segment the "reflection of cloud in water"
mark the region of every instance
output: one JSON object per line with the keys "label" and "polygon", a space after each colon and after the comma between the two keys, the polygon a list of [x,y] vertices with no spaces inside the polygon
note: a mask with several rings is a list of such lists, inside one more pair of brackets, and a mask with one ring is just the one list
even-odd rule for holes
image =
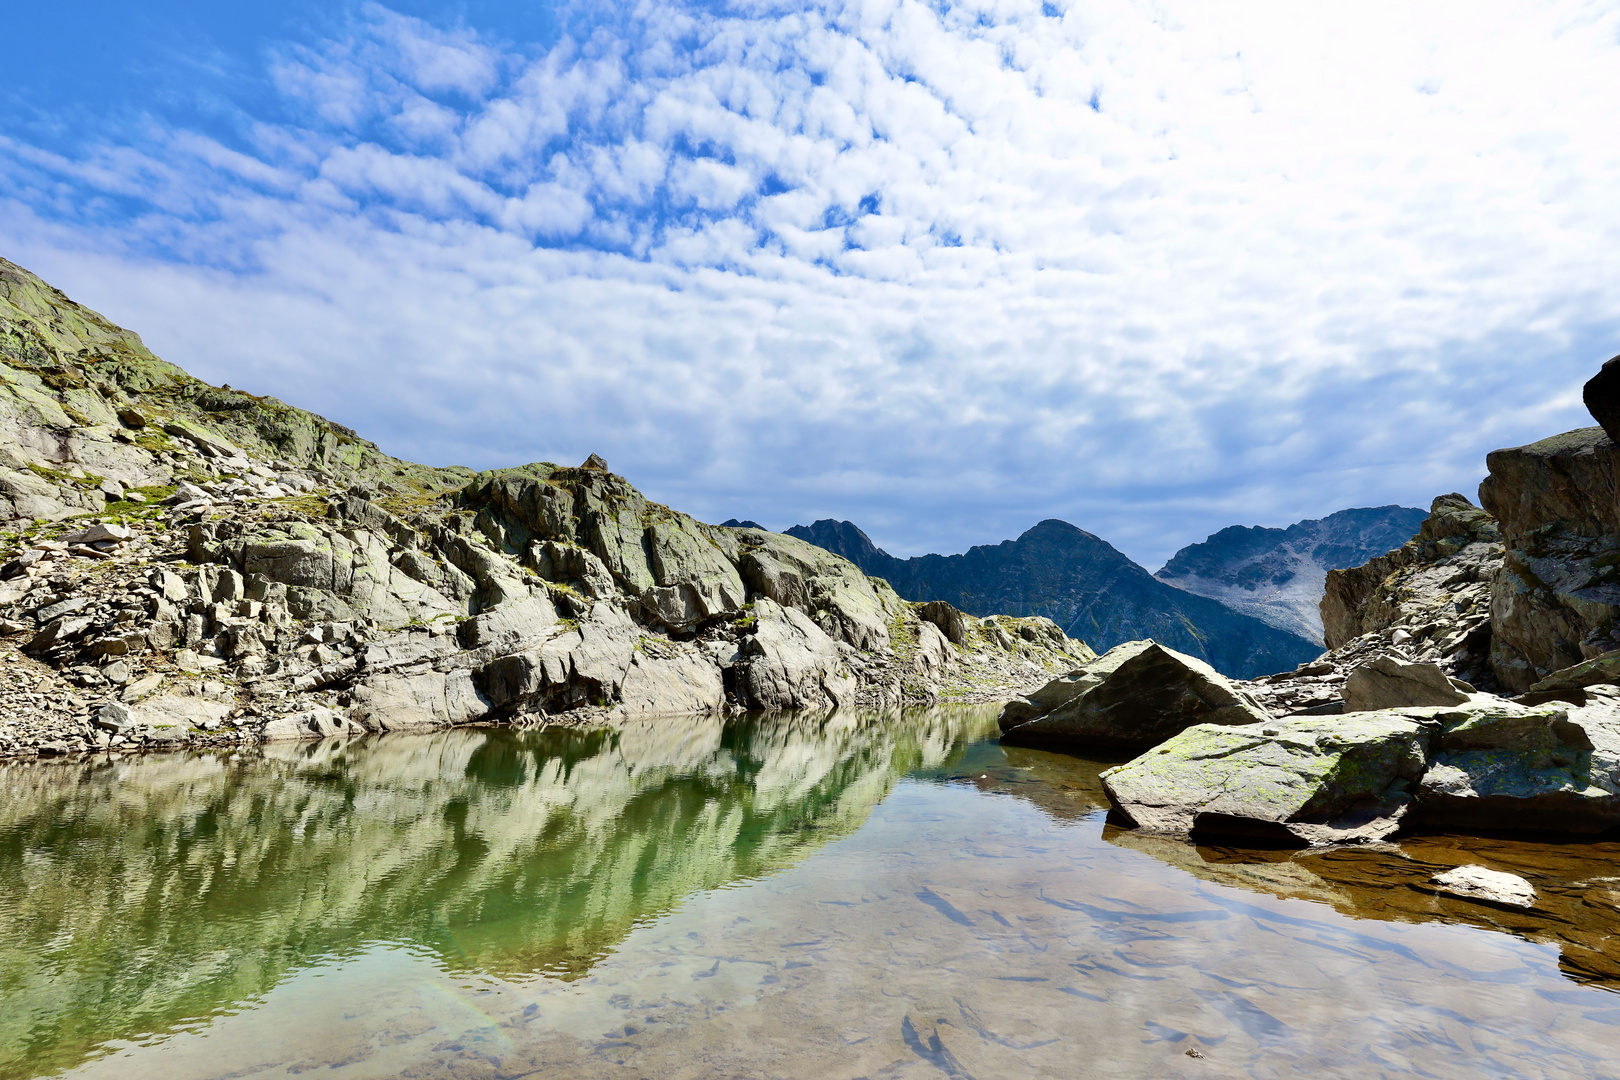
{"label": "reflection of cloud in water", "polygon": [[0,969],[8,1006],[0,1017],[0,1074],[35,1074],[68,1064],[105,1039],[159,1030],[259,996],[292,971],[383,939],[426,946],[445,963],[517,979],[542,973],[571,979],[583,973],[641,919],[667,911],[693,892],[768,873],[857,828],[908,770],[938,768],[967,741],[993,727],[993,709],[910,715],[842,714],[725,723],[716,719],[652,719],[615,729],[456,730],[427,735],[267,747],[255,753],[173,755],[0,765]]}
{"label": "reflection of cloud in water", "polygon": [[[1102,828],[1105,841],[1137,851],[1212,883],[1324,904],[1352,917],[1387,921],[1456,923],[1495,930],[1559,946],[1563,970],[1573,979],[1620,985],[1620,843],[1544,843],[1476,837],[1410,837],[1396,844],[1298,852],[1206,847],[1109,825]],[[996,758],[979,746],[958,767],[959,778],[971,780],[981,791],[1010,794],[1037,807],[1057,821],[1076,821],[1099,815],[1109,807],[1098,774],[1112,765],[1046,751],[1005,745]],[[1530,879],[1540,897],[1535,911],[1517,912],[1435,894],[1427,883],[1438,873],[1470,862]]]}
{"label": "reflection of cloud in water", "polygon": [[[1355,918],[1414,923],[1455,923],[1494,930],[1559,947],[1561,969],[1574,980],[1620,983],[1620,877],[1592,875],[1595,868],[1620,868],[1620,843],[1539,843],[1513,839],[1458,837],[1412,837],[1395,844],[1297,852],[1204,847],[1174,839],[1109,826],[1104,827],[1104,840],[1143,853],[1212,883],[1319,903]],[[1530,879],[1539,894],[1535,910],[1517,911],[1435,894],[1428,884],[1433,875],[1470,862]]]}

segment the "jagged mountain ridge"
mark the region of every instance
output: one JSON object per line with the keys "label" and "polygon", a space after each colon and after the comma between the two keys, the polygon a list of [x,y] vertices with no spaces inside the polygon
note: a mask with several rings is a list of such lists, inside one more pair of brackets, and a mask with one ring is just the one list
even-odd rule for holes
{"label": "jagged mountain ridge", "polygon": [[881,550],[855,524],[824,519],[809,526],[792,526],[786,533],[844,556],[868,573],[886,579],[902,597],[915,601],[943,600],[968,613],[993,610],[1045,616],[1102,652],[1125,641],[1148,637],[1205,660],[1230,677],[1249,678],[1288,669],[1321,653],[1320,645],[1202,596],[1164,584],[1105,541],[1069,523],[1049,518],[1012,540],[975,547],[958,556],[925,555],[901,560]]}
{"label": "jagged mountain ridge", "polygon": [[1391,505],[1348,509],[1281,528],[1230,526],[1215,533],[1202,542],[1182,548],[1153,576],[1182,590],[1215,599],[1238,611],[1315,642],[1324,642],[1320,607],[1328,571],[1357,567],[1402,545],[1416,534],[1428,514],[1420,509]]}

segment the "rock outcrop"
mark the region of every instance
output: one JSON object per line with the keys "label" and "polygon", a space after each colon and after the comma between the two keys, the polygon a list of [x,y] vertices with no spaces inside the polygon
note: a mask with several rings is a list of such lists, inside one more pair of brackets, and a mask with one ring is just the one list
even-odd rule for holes
{"label": "rock outcrop", "polygon": [[1480,488],[1482,504],[1499,522],[1506,551],[1493,582],[1491,671],[1505,691],[1521,692],[1553,672],[1620,648],[1615,619],[1620,612],[1620,506],[1614,495],[1620,475],[1620,447],[1599,427],[1579,429],[1523,447],[1495,451],[1487,457],[1490,473]]}
{"label": "rock outcrop", "polygon": [[14,265],[0,260],[0,516],[13,531],[0,572],[0,755],[156,745],[227,743],[547,717],[580,720],[746,709],[789,709],[991,698],[1025,691],[1095,655],[1045,618],[976,617],[903,600],[888,585],[819,547],[761,529],[711,526],[649,501],[596,454],[575,469],[545,463],[487,472],[421,466],[389,457],[345,427],[274,400],[202,383],[149,353],[136,335],[112,325]]}
{"label": "rock outcrop", "polygon": [[[1246,683],[1245,690],[1275,715],[1346,709],[1345,687],[1353,672],[1386,659],[1397,664],[1435,664],[1444,676],[1483,691],[1496,687],[1491,665],[1492,583],[1503,561],[1502,537],[1494,519],[1458,493],[1437,497],[1416,538],[1360,567],[1329,572],[1321,608],[1329,651],[1293,669]],[[1367,707],[1361,700],[1348,707]]]}
{"label": "rock outcrop", "polygon": [[1141,752],[1196,724],[1245,725],[1267,721],[1269,715],[1252,699],[1207,664],[1148,640],[1119,645],[1103,656],[1005,706],[998,722],[1006,741],[1088,752]]}

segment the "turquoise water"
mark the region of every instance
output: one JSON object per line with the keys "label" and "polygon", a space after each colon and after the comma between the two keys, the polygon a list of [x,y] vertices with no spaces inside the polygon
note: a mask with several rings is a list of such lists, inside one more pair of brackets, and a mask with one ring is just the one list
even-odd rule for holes
{"label": "turquoise water", "polygon": [[[1620,848],[1432,838],[1374,851],[1305,855],[1200,849],[1125,833],[1106,824],[1095,763],[995,743],[993,709],[742,720],[656,720],[611,731],[474,729],[255,750],[0,766],[0,1077],[621,1077],[1616,1076]],[[1512,914],[1422,891],[1435,867],[1475,861],[1531,876],[1543,896],[1537,912]]]}

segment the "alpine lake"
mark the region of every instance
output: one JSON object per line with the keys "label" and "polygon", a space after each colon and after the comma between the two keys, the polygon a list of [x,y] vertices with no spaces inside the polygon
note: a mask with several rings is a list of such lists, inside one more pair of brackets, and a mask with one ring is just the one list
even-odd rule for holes
{"label": "alpine lake", "polygon": [[[1429,1077],[1615,1077],[1620,1068],[1620,843],[1427,836],[1377,848],[1309,852],[1220,850],[1138,835],[1108,823],[1097,762],[998,744],[993,706],[896,712],[636,721],[617,729],[481,728],[205,752],[0,763],[0,1077],[164,1078],[606,1078]],[[1536,909],[1516,912],[1434,894],[1426,884],[1435,873],[1468,862],[1522,875],[1539,891]]]}

